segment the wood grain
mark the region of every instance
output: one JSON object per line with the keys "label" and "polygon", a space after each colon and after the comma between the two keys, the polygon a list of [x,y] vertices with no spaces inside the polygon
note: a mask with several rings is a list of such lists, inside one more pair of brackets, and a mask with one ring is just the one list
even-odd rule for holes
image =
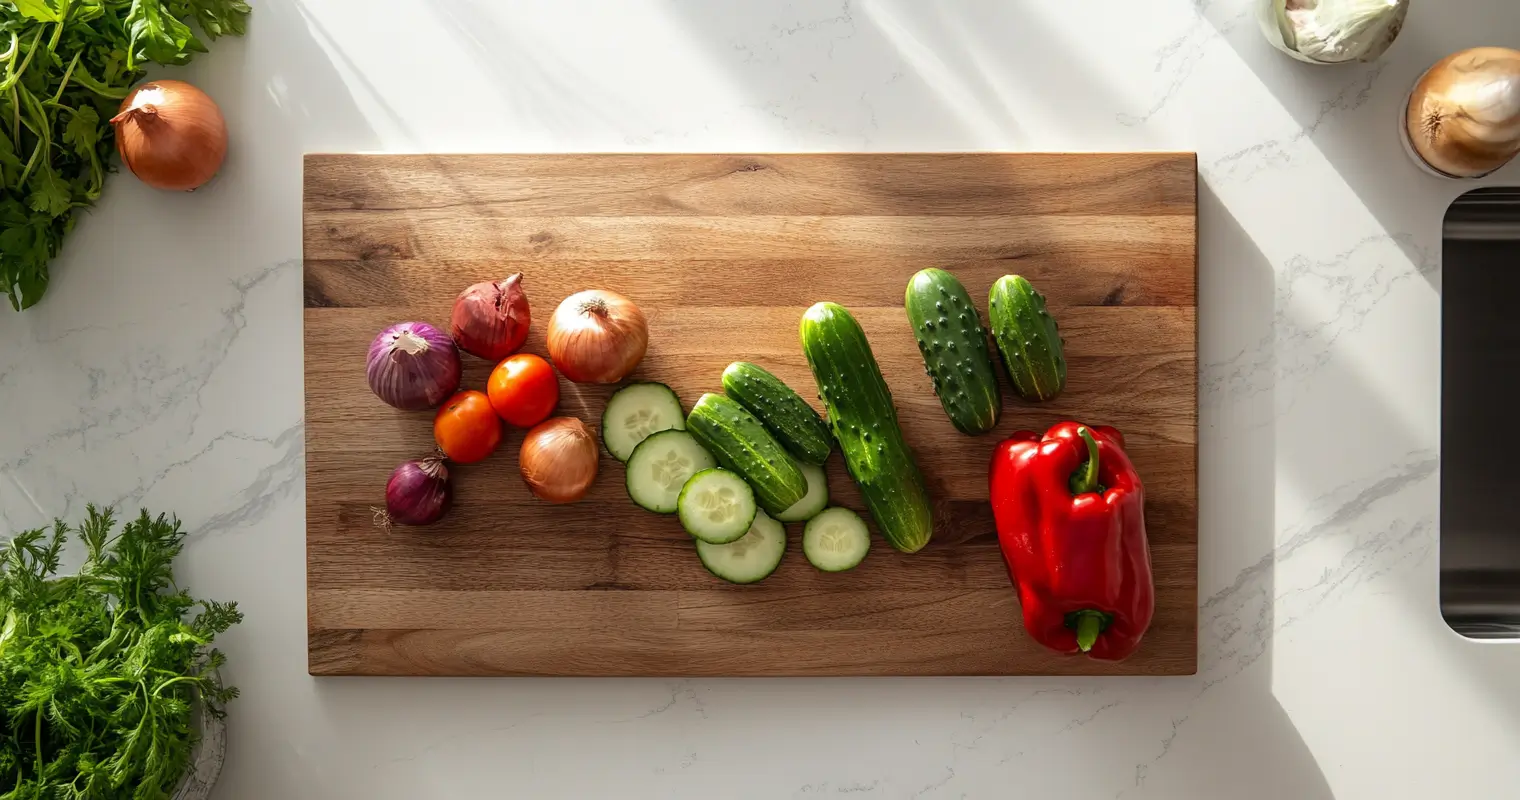
{"label": "wood grain", "polygon": [[[1196,672],[1197,488],[1196,159],[1192,154],[819,154],[737,155],[307,156],[305,167],[305,337],[309,670],[316,675],[1182,675]],[[533,500],[516,473],[521,431],[509,431],[499,452],[483,464],[455,467],[456,509],[433,528],[377,532],[371,513],[395,464],[431,450],[431,415],[396,412],[369,394],[362,365],[369,340],[387,324],[412,318],[444,324],[455,295],[467,284],[522,270],[536,319],[525,350],[543,354],[545,322],[560,299],[580,289],[602,286],[635,298],[649,317],[652,346],[636,377],[668,383],[687,404],[718,387],[722,368],[741,357],[767,367],[816,404],[814,386],[796,336],[802,310],[820,299],[845,303],[865,328],[894,396],[905,432],[936,497],[936,535],[928,549],[908,557],[878,541],[859,569],[836,575],[819,574],[801,558],[797,528],[783,566],[761,585],[729,587],[703,570],[675,519],[644,512],[626,499],[622,465],[604,454],[597,483],[583,503],[552,507]],[[1017,428],[1039,429],[1068,417],[1121,427],[1147,487],[1147,526],[1157,586],[1156,619],[1139,653],[1118,665],[1052,655],[1025,637],[986,501],[986,463],[997,440]],[[981,299],[1003,273],[1025,274],[1047,293],[1068,345],[1069,381],[1064,395],[1038,407],[1008,399],[998,431],[975,439],[955,433],[932,393],[901,305],[907,278],[928,265],[950,269]],[[562,382],[561,410],[596,426],[610,389]],[[859,497],[836,453],[828,467],[834,502],[860,509]],[[491,365],[465,356],[465,386],[482,388]]]}

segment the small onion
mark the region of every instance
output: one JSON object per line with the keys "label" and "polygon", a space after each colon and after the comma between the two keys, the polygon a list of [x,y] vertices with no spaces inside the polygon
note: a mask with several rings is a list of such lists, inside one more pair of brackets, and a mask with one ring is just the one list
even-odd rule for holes
{"label": "small onion", "polygon": [[119,114],[110,120],[115,128],[118,150],[122,160],[139,179],[154,188],[188,192],[208,182],[221,167],[227,150],[228,134],[222,114],[210,97],[190,84],[175,80],[157,80],[140,85],[123,100]]}
{"label": "small onion", "polygon": [[520,472],[534,495],[550,503],[566,503],[578,501],[587,493],[596,476],[599,462],[598,447],[594,435],[582,421],[572,417],[556,417],[544,421],[527,432],[520,453]]}
{"label": "small onion", "polygon": [[423,322],[404,322],[388,327],[376,336],[369,348],[367,362],[367,376],[370,389],[383,401],[399,409],[410,411],[424,410],[436,406],[454,393],[461,380],[461,364],[457,350],[451,338],[433,326]]}
{"label": "small onion", "polygon": [[376,526],[389,530],[393,524],[424,526],[436,522],[444,516],[451,503],[452,494],[448,471],[441,457],[431,456],[426,458],[404,462],[394,470],[386,485],[386,504],[384,509],[374,508]]}
{"label": "small onion", "polygon": [[529,303],[522,287],[522,273],[516,273],[501,281],[477,283],[464,290],[456,300],[451,313],[450,332],[461,350],[492,362],[499,362],[522,346],[527,337],[530,325]]}
{"label": "small onion", "polygon": [[616,383],[633,371],[645,355],[648,344],[648,327],[642,311],[626,297],[611,291],[589,290],[571,295],[558,306],[549,323],[547,342],[551,359],[562,374],[576,383]]}

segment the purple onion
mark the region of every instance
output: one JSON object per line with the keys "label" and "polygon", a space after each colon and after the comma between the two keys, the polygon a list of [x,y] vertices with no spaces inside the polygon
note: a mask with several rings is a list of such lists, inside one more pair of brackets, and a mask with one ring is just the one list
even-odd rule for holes
{"label": "purple onion", "polygon": [[386,485],[386,506],[384,510],[376,509],[376,524],[388,530],[393,524],[420,526],[432,524],[442,518],[450,506],[452,494],[447,468],[438,456],[404,462],[393,471]]}
{"label": "purple onion", "polygon": [[370,389],[384,402],[399,409],[410,411],[425,410],[439,405],[457,390],[461,379],[461,363],[457,348],[448,334],[424,322],[403,322],[386,328],[373,341],[368,351],[367,376]]}

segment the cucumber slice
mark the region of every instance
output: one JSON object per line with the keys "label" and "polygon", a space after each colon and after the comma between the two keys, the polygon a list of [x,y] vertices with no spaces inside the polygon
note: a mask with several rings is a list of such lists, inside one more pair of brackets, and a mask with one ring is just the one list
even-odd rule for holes
{"label": "cucumber slice", "polygon": [[687,480],[680,493],[677,504],[679,518],[684,529],[697,540],[713,544],[726,544],[736,541],[748,532],[757,511],[753,490],[735,473],[719,468],[710,468],[697,473]]}
{"label": "cucumber slice", "polygon": [[685,430],[685,415],[677,395],[667,385],[648,382],[631,384],[619,390],[609,398],[602,417],[601,428],[603,441],[609,452],[619,461],[627,462],[637,445],[653,434],[665,430]]}
{"label": "cucumber slice", "polygon": [[673,513],[677,511],[680,493],[687,480],[694,474],[717,466],[715,459],[690,434],[680,430],[667,430],[653,434],[638,444],[629,458],[626,469],[626,488],[631,499],[645,509],[659,513]]}
{"label": "cucumber slice", "polygon": [[798,461],[799,466],[807,481],[807,494],[799,501],[775,516],[780,522],[803,522],[811,519],[824,510],[830,500],[826,474],[823,467]]}
{"label": "cucumber slice", "polygon": [[808,522],[804,529],[803,542],[803,552],[808,561],[821,571],[836,572],[848,570],[858,565],[868,553],[870,541],[868,528],[858,515],[849,509],[841,507],[832,507],[821,512]]}
{"label": "cucumber slice", "polygon": [[782,561],[786,546],[786,534],[782,525],[757,509],[755,517],[744,537],[728,544],[712,544],[700,541],[696,542],[697,553],[704,566],[714,575],[730,583],[745,584],[757,582],[772,574]]}

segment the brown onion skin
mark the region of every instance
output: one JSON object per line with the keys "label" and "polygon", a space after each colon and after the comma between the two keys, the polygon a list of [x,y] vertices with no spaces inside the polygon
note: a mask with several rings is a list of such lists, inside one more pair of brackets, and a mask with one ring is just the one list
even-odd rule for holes
{"label": "brown onion skin", "polygon": [[208,95],[190,84],[175,80],[156,80],[139,85],[123,101],[118,115],[111,120],[115,129],[118,151],[123,162],[143,182],[160,190],[189,191],[202,186],[218,172],[225,158],[228,142],[227,128],[220,110]]}
{"label": "brown onion skin", "polygon": [[[1496,108],[1463,104],[1484,96],[1493,102],[1495,93],[1474,93],[1471,88],[1483,82],[1508,81],[1511,88],[1520,85],[1520,51],[1498,47],[1477,47],[1451,54],[1434,65],[1420,78],[1410,96],[1406,110],[1407,141],[1419,159],[1442,175],[1458,178],[1482,177],[1502,167],[1520,152],[1520,115],[1498,120],[1491,116]],[[1512,108],[1515,101],[1513,93],[1508,101]]]}
{"label": "brown onion skin", "polygon": [[647,352],[648,340],[647,322],[641,310],[629,299],[615,292],[604,290],[588,290],[571,295],[558,306],[549,323],[547,343],[551,359],[562,374],[574,383],[618,383],[636,368]]}
{"label": "brown onion skin", "polygon": [[534,495],[547,502],[558,504],[576,502],[587,494],[596,477],[600,457],[596,437],[582,421],[573,417],[556,417],[544,421],[527,432],[520,453],[520,466],[522,477]]}
{"label": "brown onion skin", "polygon": [[531,322],[529,303],[522,285],[522,273],[515,273],[501,281],[477,283],[465,289],[456,300],[451,313],[450,332],[461,350],[494,363],[500,361],[518,350],[527,338]]}

